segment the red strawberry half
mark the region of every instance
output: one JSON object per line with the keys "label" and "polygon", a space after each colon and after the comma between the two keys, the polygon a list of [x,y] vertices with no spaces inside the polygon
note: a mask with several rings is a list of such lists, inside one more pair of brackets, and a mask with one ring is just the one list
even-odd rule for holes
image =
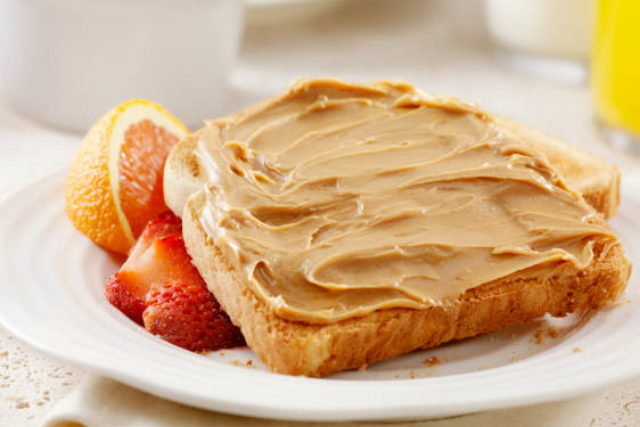
{"label": "red strawberry half", "polygon": [[[178,251],[183,250],[185,254],[184,245],[181,241],[181,220],[169,211],[160,215],[158,219],[148,223],[140,237],[132,249],[128,258],[119,271],[109,279],[104,292],[109,302],[137,323],[142,324],[142,313],[146,307],[145,298],[151,284],[155,281],[164,280],[167,268],[173,268],[172,262],[168,262],[165,254],[172,251],[172,246]],[[162,242],[166,238],[170,238],[171,242]]]}
{"label": "red strawberry half", "polygon": [[176,345],[192,351],[212,350],[240,346],[245,344],[244,339],[239,330],[234,327],[229,327],[231,323],[227,315],[221,308],[213,296],[206,288],[203,282],[199,284],[176,281],[169,281],[152,285],[146,299],[148,307],[143,314],[145,328],[152,333]]}

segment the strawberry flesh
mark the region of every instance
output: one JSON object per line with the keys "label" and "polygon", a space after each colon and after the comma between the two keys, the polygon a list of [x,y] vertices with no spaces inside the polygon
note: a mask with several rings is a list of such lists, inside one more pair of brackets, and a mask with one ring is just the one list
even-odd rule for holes
{"label": "strawberry flesh", "polygon": [[133,321],[142,324],[142,314],[146,307],[144,289],[144,285],[140,283],[136,275],[127,270],[122,270],[110,277],[105,287],[105,295],[108,301]]}
{"label": "strawberry flesh", "polygon": [[129,259],[137,259],[156,239],[172,235],[182,235],[182,223],[180,218],[175,215],[170,211],[167,211],[160,214],[156,219],[149,222],[146,226],[129,254]]}
{"label": "strawberry flesh", "polygon": [[[146,307],[145,298],[152,281],[158,279],[155,270],[167,266],[167,262],[162,263],[160,259],[154,259],[154,253],[158,251],[169,251],[168,247],[172,242],[156,245],[157,240],[173,236],[173,239],[182,239],[182,231],[181,220],[171,212],[167,211],[159,215],[157,219],[149,222],[141,235],[131,250],[128,258],[119,271],[110,278],[105,288],[105,294],[109,302],[134,321],[142,325],[142,313]],[[181,246],[186,255],[183,242],[173,242],[173,246]],[[153,246],[153,253],[148,251]],[[191,269],[195,269],[191,264]]]}

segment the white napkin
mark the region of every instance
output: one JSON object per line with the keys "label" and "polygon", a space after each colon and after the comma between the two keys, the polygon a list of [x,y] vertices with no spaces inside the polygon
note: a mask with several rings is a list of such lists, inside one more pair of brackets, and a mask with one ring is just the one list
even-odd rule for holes
{"label": "white napkin", "polygon": [[379,427],[383,425],[402,425],[415,427],[587,427],[598,408],[603,394],[592,395],[569,401],[481,413],[438,420],[390,423],[380,422],[303,423],[283,421],[272,421],[234,416],[200,410],[161,399],[106,378],[88,374],[77,388],[61,401],[45,418],[42,427],[177,427],[223,427],[299,427],[312,425],[318,427]]}

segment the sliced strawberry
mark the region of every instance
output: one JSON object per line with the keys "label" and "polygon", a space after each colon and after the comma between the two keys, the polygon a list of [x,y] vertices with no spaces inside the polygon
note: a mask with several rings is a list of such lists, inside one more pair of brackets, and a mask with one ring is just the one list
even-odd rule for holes
{"label": "sliced strawberry", "polygon": [[134,259],[128,260],[123,267],[123,270],[131,271],[136,276],[136,280],[145,283],[145,291],[142,296],[144,297],[152,283],[163,282],[169,280],[181,280],[188,283],[192,281],[197,281],[202,280],[195,266],[191,263],[191,259],[187,252],[183,239],[181,235],[170,235],[156,239],[147,250]]}
{"label": "sliced strawberry", "polygon": [[110,303],[131,319],[142,325],[142,313],[146,308],[146,304],[142,293],[144,290],[144,284],[139,282],[135,276],[131,280],[129,271],[120,271],[110,277],[105,287],[105,296]]}
{"label": "sliced strawberry", "polygon": [[223,348],[229,348],[244,345],[244,339],[239,329],[232,324],[229,318],[206,287],[201,278],[199,282],[167,281],[153,285],[146,297],[147,308],[143,314],[145,328],[151,332],[169,342],[186,349],[193,351],[215,350]]}
{"label": "sliced strawberry", "polygon": [[136,258],[148,248],[156,239],[172,235],[182,235],[182,223],[180,218],[175,215],[170,211],[165,211],[156,218],[148,223],[129,254],[129,258]]}
{"label": "sliced strawberry", "polygon": [[[168,210],[155,220],[149,222],[138,240],[132,249],[128,258],[119,271],[110,278],[105,288],[105,293],[109,302],[137,323],[142,324],[142,313],[146,307],[145,298],[152,282],[167,280],[167,270],[172,270],[171,278],[192,277],[199,274],[191,263],[181,238],[181,220]],[[176,258],[179,262],[171,259],[173,253],[177,254]]]}

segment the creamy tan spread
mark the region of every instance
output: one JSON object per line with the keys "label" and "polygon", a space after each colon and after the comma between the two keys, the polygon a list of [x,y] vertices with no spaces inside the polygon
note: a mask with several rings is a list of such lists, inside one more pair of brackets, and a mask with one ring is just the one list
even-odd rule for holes
{"label": "creamy tan spread", "polygon": [[425,308],[435,304],[447,304],[473,288],[514,274],[539,274],[553,264],[552,274],[562,274],[568,266],[582,268],[591,262],[594,237],[605,235],[616,241],[600,217],[578,195],[568,189],[546,161],[501,131],[485,111],[452,98],[433,98],[404,83],[381,82],[370,85],[352,85],[333,80],[299,80],[284,96],[263,102],[236,115],[209,123],[201,134],[196,152],[205,180],[207,202],[199,221],[246,283],[280,317],[310,323],[328,323],[391,307]]}

